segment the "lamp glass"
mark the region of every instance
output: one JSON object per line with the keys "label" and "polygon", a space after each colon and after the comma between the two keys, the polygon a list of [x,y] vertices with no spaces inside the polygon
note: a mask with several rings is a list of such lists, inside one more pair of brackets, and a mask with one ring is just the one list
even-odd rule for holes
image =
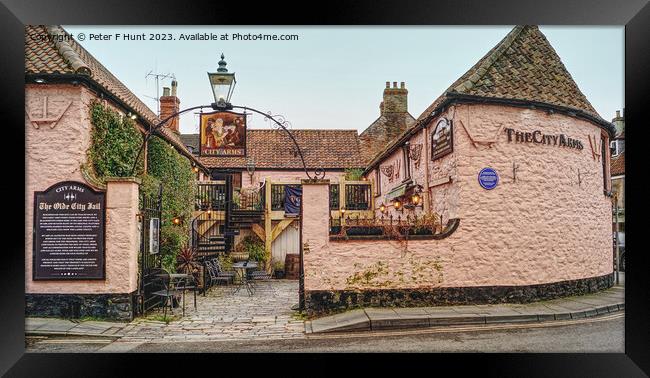
{"label": "lamp glass", "polygon": [[230,98],[236,82],[235,78],[234,73],[226,73],[219,72],[215,73],[208,73],[209,78],[213,93],[214,97],[216,103],[230,103]]}

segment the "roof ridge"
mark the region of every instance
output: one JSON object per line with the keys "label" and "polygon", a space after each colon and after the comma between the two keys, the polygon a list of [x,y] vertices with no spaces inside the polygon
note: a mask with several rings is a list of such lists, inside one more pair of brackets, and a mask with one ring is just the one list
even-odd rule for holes
{"label": "roof ridge", "polygon": [[58,25],[45,26],[47,31],[53,38],[54,44],[61,55],[77,74],[84,74],[92,77],[92,71],[86,63],[66,40],[69,35]]}
{"label": "roof ridge", "polygon": [[476,71],[466,80],[449,91],[461,93],[471,89],[474,85],[477,82],[486,74],[488,70],[512,44],[525,28],[527,26],[517,25],[489,52],[482,58],[483,62],[473,70]]}

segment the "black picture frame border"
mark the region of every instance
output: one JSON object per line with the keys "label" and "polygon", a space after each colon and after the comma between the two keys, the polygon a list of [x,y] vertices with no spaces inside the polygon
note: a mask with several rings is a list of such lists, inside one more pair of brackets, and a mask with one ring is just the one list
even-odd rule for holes
{"label": "black picture frame border", "polygon": [[[639,152],[649,130],[643,127],[644,110],[650,108],[647,104],[650,58],[650,8],[647,0],[620,2],[600,0],[517,0],[493,2],[446,0],[434,4],[424,1],[395,2],[383,0],[348,3],[333,1],[316,4],[303,15],[304,2],[271,2],[252,6],[247,2],[230,2],[226,13],[223,5],[210,1],[185,2],[161,1],[83,1],[79,0],[39,1],[4,0],[0,7],[4,59],[0,60],[2,95],[0,99],[4,114],[5,152],[9,159],[4,174],[18,182],[24,181],[25,164],[15,157],[24,155],[24,97],[17,95],[24,92],[24,24],[103,24],[107,25],[204,24],[244,25],[259,24],[292,25],[298,24],[369,25],[494,25],[523,24],[556,25],[625,25],[625,115],[628,128],[626,169],[639,170],[641,165],[629,161],[644,161]],[[625,354],[503,354],[475,355],[449,354],[418,357],[400,355],[392,358],[373,359],[372,365],[386,372],[401,371],[424,358],[440,372],[450,369],[456,376],[476,367],[483,376],[615,376],[619,377],[646,376],[650,374],[648,308],[650,301],[647,285],[648,255],[641,253],[631,258],[626,274],[626,311]],[[105,376],[134,375],[133,364],[145,368],[152,374],[157,368],[166,377],[177,369],[187,372],[187,366],[169,363],[183,356],[166,356],[164,364],[157,355],[56,355],[24,354],[24,238],[19,237],[24,234],[24,201],[9,201],[6,208],[15,220],[5,226],[7,256],[0,268],[4,283],[0,316],[2,326],[0,372],[12,376],[76,376]],[[306,375],[310,371],[341,373],[347,361],[367,371],[370,365],[365,354],[335,356],[295,355],[292,370]],[[640,245],[641,226],[641,198],[639,181],[633,173],[626,178],[626,197],[636,206],[626,209],[627,244]],[[213,355],[192,356],[188,358],[196,368],[215,364],[215,360],[250,362],[251,356],[228,355],[221,359]],[[264,362],[277,362],[277,357],[256,355],[254,367],[270,369]],[[0,196],[16,194],[15,186],[0,187]],[[341,360],[333,363],[333,356]]]}

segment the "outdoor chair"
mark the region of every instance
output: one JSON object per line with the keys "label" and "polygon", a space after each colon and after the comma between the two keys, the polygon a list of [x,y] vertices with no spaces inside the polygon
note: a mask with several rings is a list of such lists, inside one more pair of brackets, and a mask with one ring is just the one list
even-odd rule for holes
{"label": "outdoor chair", "polygon": [[253,287],[256,288],[255,283],[257,281],[268,281],[272,278],[273,274],[273,272],[266,272],[268,271],[261,269],[263,270],[252,270],[247,272],[247,278],[252,284],[253,282]]}
{"label": "outdoor chair", "polygon": [[172,287],[172,282],[169,273],[163,272],[154,279],[155,284],[161,289],[152,293],[152,295],[161,297],[162,304],[164,313],[164,317],[166,318],[166,312],[167,304],[169,303],[170,312],[174,313],[173,312],[173,308],[174,298],[182,295],[182,291]]}
{"label": "outdoor chair", "polygon": [[218,275],[225,276],[235,277],[236,273],[233,271],[228,271],[224,270],[221,264],[217,258],[213,258],[212,260],[213,266],[217,269]]}
{"label": "outdoor chair", "polygon": [[185,291],[190,290],[193,292],[194,300],[194,308],[196,311],[197,305],[197,301],[196,296],[197,286],[195,277],[193,275],[189,275],[187,278],[180,280],[176,281],[175,289],[183,293],[183,315],[184,317],[185,305]]}
{"label": "outdoor chair", "polygon": [[208,271],[211,282],[211,286],[213,282],[226,282],[227,285],[229,282],[234,280],[234,274],[233,276],[220,274],[218,269],[217,268],[211,261],[207,260],[206,259],[205,264],[205,265]]}

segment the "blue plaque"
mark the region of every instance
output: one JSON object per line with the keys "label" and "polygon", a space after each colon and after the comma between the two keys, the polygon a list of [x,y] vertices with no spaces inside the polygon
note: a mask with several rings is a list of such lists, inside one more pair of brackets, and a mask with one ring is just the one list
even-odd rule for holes
{"label": "blue plaque", "polygon": [[494,189],[497,185],[499,181],[499,177],[497,173],[494,169],[490,168],[484,168],[479,172],[478,176],[478,180],[481,187],[487,190]]}

